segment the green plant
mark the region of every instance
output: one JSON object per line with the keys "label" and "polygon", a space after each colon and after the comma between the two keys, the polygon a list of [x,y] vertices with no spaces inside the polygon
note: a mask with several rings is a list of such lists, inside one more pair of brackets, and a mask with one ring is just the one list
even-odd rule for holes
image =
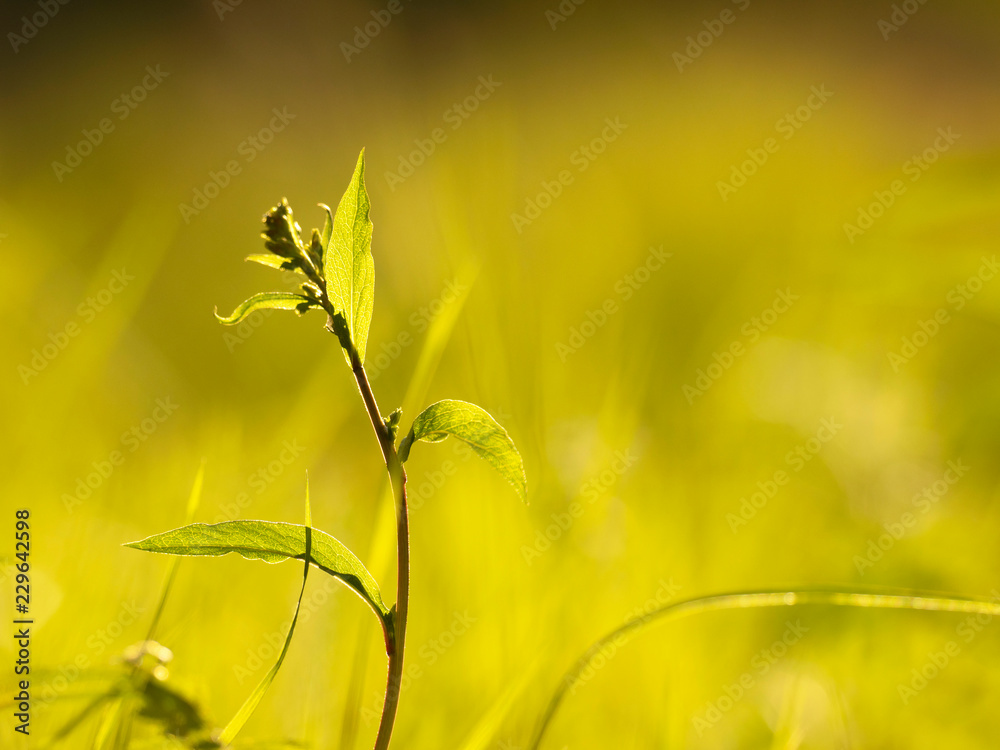
{"label": "green plant", "polygon": [[[382,627],[388,661],[387,687],[375,748],[384,750],[389,744],[400,695],[409,597],[409,536],[405,468],[412,447],[417,441],[437,442],[451,436],[465,442],[512,484],[520,498],[526,501],[526,480],[521,457],[506,431],[482,408],[462,401],[445,400],[432,404],[415,418],[409,431],[396,443],[402,409],[383,415],[379,410],[364,367],[366,347],[374,300],[374,263],[371,250],[370,204],[364,182],[365,166],[363,149],[348,187],[334,213],[325,205],[326,219],[322,231],[314,229],[306,242],[285,199],[265,215],[263,237],[267,254],[251,255],[246,259],[302,276],[299,293],[259,293],[246,300],[228,317],[217,316],[224,325],[235,325],[260,308],[292,310],[302,314],[313,308],[326,312],[326,328],[338,338],[372,424],[393,491],[397,524],[397,601],[391,608],[385,605],[375,581],[359,559],[337,539],[312,527],[307,492],[305,525],[259,521],[232,521],[212,525],[191,524],[127,545],[136,549],[173,555],[216,556],[236,552],[245,558],[275,563],[291,559],[304,561],[303,591],[310,564],[344,582],[368,604]],[[217,739],[221,745],[230,745],[260,701],[281,664],[294,630],[294,618],[279,659]]]}

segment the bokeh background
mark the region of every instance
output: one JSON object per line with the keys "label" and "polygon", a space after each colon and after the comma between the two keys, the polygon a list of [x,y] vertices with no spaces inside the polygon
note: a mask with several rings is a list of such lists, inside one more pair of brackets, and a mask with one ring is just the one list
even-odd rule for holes
{"label": "bokeh background", "polygon": [[[32,738],[14,738],[6,711],[0,746],[38,748],[104,684],[118,654],[145,635],[169,562],[120,545],[183,523],[185,502],[203,458],[206,476],[198,521],[252,518],[300,522],[308,470],[316,524],[352,547],[394,598],[393,529],[377,448],[352,379],[320,315],[280,313],[226,330],[212,318],[258,290],[287,288],[276,272],[241,261],[261,248],[259,216],[286,195],[305,230],[322,222],[317,203],[339,201],[361,147],[366,147],[377,281],[368,359],[382,410],[404,405],[404,427],[425,404],[447,396],[481,403],[507,426],[523,453],[530,484],[528,508],[479,460],[464,461],[450,442],[417,447],[411,460],[413,584],[407,661],[420,671],[405,687],[394,747],[521,748],[562,673],[591,641],[631,616],[667,601],[723,591],[816,585],[917,587],[990,596],[997,579],[1000,280],[992,268],[1000,219],[1000,10],[994,2],[804,3],[751,0],[686,3],[401,2],[367,43],[356,29],[385,16],[389,3],[68,3],[48,18],[39,2],[5,1],[0,22],[8,43],[0,50],[0,195],[3,517],[31,508],[37,696]],[[935,613],[806,608],[712,613],[651,629],[622,648],[569,697],[545,741],[551,748],[991,748],[1000,732],[997,623]],[[175,654],[168,682],[223,726],[273,661],[272,643],[293,610],[301,569],[228,558],[183,560],[157,635]],[[381,639],[366,608],[347,590],[313,575],[306,590],[307,609],[280,676],[236,744],[291,739],[321,749],[371,746],[385,673]],[[952,642],[960,649],[924,686],[912,676]],[[90,719],[58,746],[90,748],[98,720]],[[195,194],[234,160],[239,171],[201,201]],[[92,150],[77,144],[105,118],[114,126]],[[155,726],[138,723],[135,747],[155,745]],[[805,634],[771,660],[790,623]],[[735,191],[719,190],[735,169],[753,173]],[[11,616],[12,580],[7,566],[0,612]],[[28,40],[23,19],[42,12],[47,22]],[[788,482],[745,506],[781,470]],[[147,80],[132,110],[119,98]],[[117,449],[125,459],[109,473],[103,463]],[[654,249],[670,257],[644,267]]]}

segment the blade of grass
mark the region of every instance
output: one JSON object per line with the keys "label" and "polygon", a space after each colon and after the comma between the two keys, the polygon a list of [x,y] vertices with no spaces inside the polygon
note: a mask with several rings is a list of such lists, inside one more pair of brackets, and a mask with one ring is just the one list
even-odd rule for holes
{"label": "blade of grass", "polygon": [[87,718],[107,701],[112,699],[115,694],[115,689],[113,688],[106,692],[102,692],[82,709],[70,718],[52,737],[46,747],[51,747],[69,735]]}
{"label": "blade of grass", "polygon": [[93,740],[92,746],[93,750],[104,750],[108,742],[117,726],[123,703],[123,698],[119,697],[113,700],[105,709]]}
{"label": "blade of grass", "polygon": [[224,746],[230,745],[254,712],[276,676],[288,651],[296,625],[308,577],[311,557],[311,543],[312,539],[311,510],[307,477],[305,510],[306,548],[302,584],[292,620],[281,651],[276,662],[243,704],[232,719],[219,736],[219,742]]}
{"label": "blade of grass", "polygon": [[[172,557],[170,561],[167,574],[158,604],[146,635],[145,641],[152,641],[174,582],[181,557]],[[185,517],[185,525],[192,523],[200,501],[203,484],[206,462],[203,458],[196,476],[189,497]]]}
{"label": "blade of grass", "polygon": [[916,610],[995,615],[1000,614],[1000,602],[980,597],[943,596],[932,592],[876,590],[870,591],[817,589],[790,591],[761,591],[728,593],[692,598],[670,604],[628,621],[592,644],[578,661],[565,673],[540,720],[529,746],[529,750],[538,750],[546,730],[554,717],[568,690],[574,686],[582,673],[607,644],[614,640],[619,647],[649,626],[705,612],[734,609],[788,607],[808,604],[860,608]]}
{"label": "blade of grass", "polygon": [[518,679],[499,695],[490,708],[486,711],[461,744],[458,750],[486,750],[491,744],[514,702],[523,692],[537,672],[541,662],[541,658],[536,658]]}

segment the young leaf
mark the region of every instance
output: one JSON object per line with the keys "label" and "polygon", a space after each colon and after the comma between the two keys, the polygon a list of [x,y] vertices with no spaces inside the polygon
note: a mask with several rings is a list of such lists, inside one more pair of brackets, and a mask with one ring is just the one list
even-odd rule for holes
{"label": "young leaf", "polygon": [[325,210],[326,216],[321,236],[322,245],[324,249],[329,246],[333,230],[333,213],[328,205],[321,203],[317,205]]}
{"label": "young leaf", "polygon": [[273,268],[294,271],[299,269],[294,261],[276,255],[262,254],[253,254],[246,257],[245,260],[251,262],[255,262]]}
{"label": "young leaf", "polygon": [[306,527],[295,524],[245,520],[238,520],[209,525],[200,523],[192,524],[125,545],[140,550],[166,554],[192,556],[219,556],[235,552],[247,559],[276,563],[289,559],[309,560],[321,570],[341,580],[362,597],[385,624],[388,620],[389,612],[382,600],[377,583],[358,558],[337,539],[315,528],[311,534],[311,552],[306,553]]}
{"label": "young leaf", "polygon": [[[372,224],[369,217],[370,203],[364,180],[365,161],[362,149],[351,181],[336,210],[324,255],[324,274],[329,298],[335,311],[343,315],[354,347],[363,363],[374,300],[374,263],[370,249],[372,233]],[[323,237],[328,234],[324,227]]]}
{"label": "young leaf", "polygon": [[216,310],[215,314],[220,323],[227,325],[236,325],[252,313],[261,309],[268,309],[295,310],[301,314],[311,307],[315,307],[319,305],[304,295],[280,292],[268,292],[256,294],[238,306],[229,318],[220,316]]}
{"label": "young leaf", "polygon": [[401,442],[399,449],[400,461],[406,461],[412,444],[416,441],[437,442],[451,436],[464,441],[511,483],[521,499],[526,502],[526,478],[521,457],[509,435],[485,410],[473,404],[456,400],[443,400],[432,405],[417,416],[409,433]]}

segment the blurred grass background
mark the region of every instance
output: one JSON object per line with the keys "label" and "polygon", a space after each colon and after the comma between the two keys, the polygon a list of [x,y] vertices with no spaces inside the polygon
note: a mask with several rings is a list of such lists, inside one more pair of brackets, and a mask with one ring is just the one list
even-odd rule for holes
{"label": "blurred grass background", "polygon": [[[386,353],[373,387],[384,412],[403,402],[423,351],[430,367],[426,393],[411,393],[403,426],[427,403],[447,396],[477,402],[502,419],[525,456],[531,505],[526,509],[486,466],[461,460],[449,443],[414,450],[411,474],[413,583],[407,661],[421,670],[403,696],[393,746],[458,747],[511,687],[523,686],[480,747],[521,747],[562,672],[588,644],[670,588],[676,598],[743,588],[892,585],[987,595],[998,585],[997,361],[1000,279],[989,281],[959,310],[949,296],[995,254],[998,211],[1000,12],[994,3],[928,1],[886,40],[877,23],[893,14],[890,3],[610,3],[588,0],[552,28],[553,3],[409,3],[349,62],[340,48],[386,4],[240,3],[222,16],[211,2],[64,5],[28,43],[0,51],[0,214],[4,508],[32,508],[36,665],[56,669],[81,657],[98,669],[145,633],[168,561],[119,546],[178,524],[200,459],[208,460],[200,521],[239,517],[300,522],[306,470],[310,473],[315,523],[356,550],[393,600],[392,531],[375,442],[348,372],[319,315],[274,314],[258,328],[222,329],[211,315],[281,281],[241,258],[260,249],[259,216],[286,195],[304,229],[321,224],[320,201],[337,205],[361,146],[367,149],[377,280],[368,362]],[[999,731],[996,623],[966,642],[960,616],[803,608],[792,612],[722,612],[651,630],[620,651],[564,705],[547,747],[967,748],[991,746]],[[291,615],[300,570],[226,558],[184,561],[159,636],[176,654],[170,678],[222,726],[265,672],[253,658]],[[385,676],[381,640],[361,602],[315,575],[308,585],[316,609],[301,623],[284,668],[244,736],[301,739],[318,748],[371,746]],[[721,199],[717,184],[771,136],[781,146],[734,195]],[[51,166],[106,116],[116,128],[61,181]],[[952,639],[962,653],[905,704],[898,688]],[[681,390],[736,340],[746,351],[692,405]],[[843,228],[897,178],[907,190],[853,243]],[[727,516],[780,469],[792,478],[734,534]],[[682,72],[673,57],[727,7],[736,19]],[[187,223],[178,209],[233,159],[242,171]],[[914,183],[903,166],[934,143],[939,127],[962,136]],[[775,123],[806,102],[814,85],[834,93],[788,141]],[[111,107],[156,65],[169,75],[122,121]],[[950,320],[902,367],[888,359],[942,307]],[[438,126],[448,137],[399,185],[385,177]],[[269,123],[274,107],[295,117],[249,164],[239,145]],[[616,287],[658,246],[673,256],[625,301]],[[784,634],[789,617],[809,632],[763,674],[752,660]],[[779,288],[800,298],[755,341],[740,331],[772,303]],[[620,308],[568,357],[556,350],[610,297]],[[869,568],[856,560],[909,510],[917,523]],[[785,457],[815,435],[825,417],[843,426],[798,472]],[[81,703],[67,698],[36,709],[34,747]],[[444,113],[474,93],[481,75],[501,83],[456,130]],[[565,169],[574,180],[526,227],[512,222]],[[65,499],[115,449],[125,460],[78,505]],[[951,460],[970,468],[922,514],[913,498],[943,476]],[[755,684],[707,730],[696,725],[746,671]],[[580,172],[578,150],[601,135],[607,117],[628,127]],[[80,330],[36,375],[22,369],[73,321]],[[80,311],[122,269],[135,278],[94,315]],[[17,33],[37,4],[6,2],[0,30]],[[585,511],[545,549],[539,538],[576,500]],[[178,410],[146,432],[158,399],[170,399]],[[125,605],[146,609],[145,620],[117,629]],[[461,303],[448,303],[448,283],[467,288]],[[451,640],[456,614],[475,622]],[[135,425],[146,439],[135,444],[122,437]],[[85,748],[89,727],[64,745]],[[614,472],[617,450],[635,458]]]}

